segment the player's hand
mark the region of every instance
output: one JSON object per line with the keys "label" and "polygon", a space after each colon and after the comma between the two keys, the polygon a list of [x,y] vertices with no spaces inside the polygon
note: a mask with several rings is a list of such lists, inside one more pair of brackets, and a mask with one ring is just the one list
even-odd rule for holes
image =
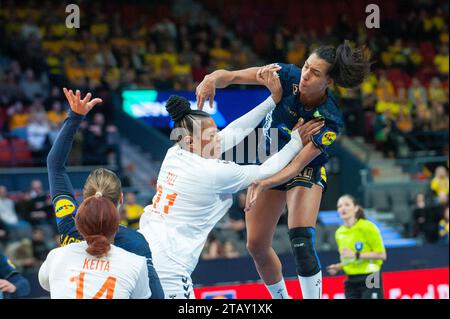
{"label": "player's hand", "polygon": [[246,202],[245,208],[244,210],[246,213],[250,211],[256,202],[257,199],[260,194],[267,189],[267,187],[262,179],[258,181],[254,181],[249,187],[247,191]]}
{"label": "player's hand", "polygon": [[341,259],[355,259],[356,257],[356,253],[352,251],[352,250],[348,248],[345,248],[340,251],[340,255]]}
{"label": "player's hand", "polygon": [[92,94],[91,93],[87,93],[87,95],[83,98],[85,99],[81,99],[81,94],[79,90],[76,90],[76,91],[75,95],[72,90],[68,90],[65,88],[63,88],[63,91],[69,103],[71,110],[76,113],[84,116],[97,104],[103,102],[101,98],[96,98],[91,101]]}
{"label": "player's hand", "polygon": [[215,93],[216,86],[215,81],[213,78],[207,75],[199,85],[197,86],[196,91],[196,96],[198,108],[200,110],[202,110],[204,106],[205,101],[209,99],[209,105],[211,109],[213,108],[213,104]]}
{"label": "player's hand", "polygon": [[327,267],[327,272],[331,275],[333,276],[337,274],[341,268],[340,265],[341,264],[332,264]]}
{"label": "player's hand", "polygon": [[275,71],[276,72],[282,69],[281,66],[278,65],[274,63],[275,64],[270,64],[259,68],[256,74],[256,81],[262,85],[266,85],[266,83],[269,77],[269,75],[273,75]]}
{"label": "player's hand", "polygon": [[260,68],[257,72],[256,76],[258,83],[259,83],[267,87],[271,93],[271,96],[275,103],[277,104],[281,101],[283,92],[280,79],[277,71],[281,69],[281,67],[275,64],[273,64]]}
{"label": "player's hand", "polygon": [[304,122],[303,118],[300,118],[299,120],[292,130],[293,131],[298,130],[298,131],[300,135],[303,146],[305,146],[310,142],[311,138],[311,137],[320,132],[320,131],[324,125],[324,120],[322,119],[314,119],[305,123]]}
{"label": "player's hand", "polygon": [[9,281],[2,279],[0,279],[0,291],[10,293],[15,293],[16,291],[16,286],[9,282]]}

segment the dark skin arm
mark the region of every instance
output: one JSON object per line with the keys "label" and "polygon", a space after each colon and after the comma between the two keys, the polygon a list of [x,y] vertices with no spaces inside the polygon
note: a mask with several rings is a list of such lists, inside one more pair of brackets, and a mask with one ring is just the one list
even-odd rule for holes
{"label": "dark skin arm", "polygon": [[275,187],[284,183],[288,181],[296,176],[316,157],[322,153],[313,143],[308,143],[302,150],[294,159],[291,163],[278,173],[264,180],[256,181],[248,188],[246,204],[246,208],[245,211],[249,211],[254,204],[255,204],[256,200],[260,193],[268,189]]}

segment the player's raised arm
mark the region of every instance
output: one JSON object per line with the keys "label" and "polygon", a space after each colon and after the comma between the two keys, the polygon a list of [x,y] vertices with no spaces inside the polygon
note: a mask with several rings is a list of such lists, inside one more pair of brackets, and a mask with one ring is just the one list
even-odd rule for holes
{"label": "player's raised arm", "polygon": [[91,93],[88,93],[82,101],[79,90],[74,94],[72,90],[69,91],[64,88],[64,93],[69,103],[71,109],[47,157],[47,165],[50,190],[52,201],[55,208],[55,212],[58,224],[65,217],[76,213],[77,206],[74,195],[72,184],[66,171],[66,164],[72,145],[75,134],[86,114],[98,103],[103,101],[98,98],[91,100]]}
{"label": "player's raised arm", "polygon": [[[199,109],[202,111],[205,101],[209,99],[209,104],[212,108],[216,88],[224,88],[230,85],[235,84],[258,85],[262,84],[262,79],[257,76],[261,67],[254,67],[245,69],[233,71],[223,70],[218,70],[206,75],[202,82],[197,86],[196,91],[197,104]],[[281,69],[278,65],[274,64],[267,66],[271,68],[271,71],[277,71]]]}
{"label": "player's raised arm", "polygon": [[255,129],[258,125],[275,107],[278,104],[282,97],[283,92],[280,80],[275,68],[269,66],[262,68],[257,72],[257,76],[260,80],[259,81],[267,87],[272,94],[264,101],[247,113],[229,124],[225,129],[218,133],[220,136],[222,145],[222,153],[223,153],[240,143],[243,139]]}

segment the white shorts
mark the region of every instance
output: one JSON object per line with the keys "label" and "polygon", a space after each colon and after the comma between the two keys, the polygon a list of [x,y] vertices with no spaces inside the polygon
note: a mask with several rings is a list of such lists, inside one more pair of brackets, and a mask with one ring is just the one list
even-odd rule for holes
{"label": "white shorts", "polygon": [[159,277],[166,299],[195,299],[192,281],[189,272],[181,265],[169,257],[163,252],[152,252],[155,269]]}

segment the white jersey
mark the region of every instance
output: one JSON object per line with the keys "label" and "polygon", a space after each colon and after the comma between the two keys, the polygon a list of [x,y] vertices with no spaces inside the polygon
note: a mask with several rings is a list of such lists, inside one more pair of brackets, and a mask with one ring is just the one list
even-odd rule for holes
{"label": "white jersey", "polygon": [[107,257],[97,258],[85,252],[89,245],[84,241],[55,249],[50,252],[39,270],[39,281],[42,287],[50,293],[52,299],[148,299],[151,295],[148,280],[148,272],[145,258],[126,251],[116,246],[112,245]]}
{"label": "white jersey", "polygon": [[[150,246],[156,263],[160,251],[186,268],[189,275],[194,270],[208,235],[214,226],[224,215],[232,205],[232,194],[246,188],[255,180],[266,178],[276,173],[287,165],[300,150],[303,145],[296,131],[297,138],[292,139],[281,151],[273,156],[262,165],[238,165],[233,162],[227,162],[215,159],[206,159],[187,151],[176,145],[169,149],[164,160],[158,177],[157,192],[151,205],[147,206],[140,220],[140,231],[145,237]],[[273,100],[270,98],[244,116],[232,123],[220,133],[222,140],[222,148],[223,152],[240,142],[248,133],[254,129],[274,106]],[[242,130],[245,125],[248,129]],[[242,129],[232,130],[237,127]],[[229,143],[230,139],[235,142]]]}

